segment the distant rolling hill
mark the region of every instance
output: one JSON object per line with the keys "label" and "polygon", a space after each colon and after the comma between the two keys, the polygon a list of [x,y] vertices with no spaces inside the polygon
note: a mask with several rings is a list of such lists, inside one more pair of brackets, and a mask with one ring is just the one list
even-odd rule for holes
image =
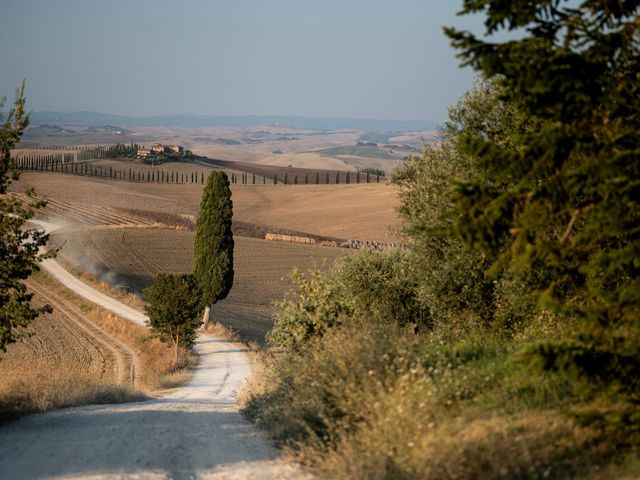
{"label": "distant rolling hill", "polygon": [[45,124],[55,124],[85,126],[92,126],[115,125],[121,127],[249,127],[261,125],[275,125],[316,130],[340,130],[345,129],[369,131],[421,131],[434,130],[437,126],[436,122],[425,120],[391,120],[336,118],[325,118],[294,116],[212,116],[192,114],[166,115],[159,116],[133,117],[107,114],[96,112],[82,111],[67,113],[44,111],[32,113],[30,118],[32,125]]}
{"label": "distant rolling hill", "polygon": [[346,146],[326,148],[314,151],[314,153],[319,153],[328,156],[354,156],[368,158],[377,158],[387,160],[397,160],[397,157],[391,154],[388,149],[383,149],[379,148],[375,145],[356,145],[352,146]]}

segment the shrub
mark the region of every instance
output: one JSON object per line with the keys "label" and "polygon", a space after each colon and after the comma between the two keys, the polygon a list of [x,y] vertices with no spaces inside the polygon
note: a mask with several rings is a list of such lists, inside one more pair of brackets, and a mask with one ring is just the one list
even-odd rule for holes
{"label": "shrub", "polygon": [[418,299],[418,277],[408,254],[398,249],[389,249],[381,251],[371,251],[365,249],[341,259],[336,262],[331,274],[331,280],[340,290],[342,297],[351,301],[354,311],[360,318],[382,322],[390,322],[402,326],[411,326],[413,330],[421,330],[431,326],[428,308]]}
{"label": "shrub", "polygon": [[268,337],[269,343],[276,346],[292,349],[298,348],[311,338],[324,335],[328,329],[340,324],[352,311],[351,306],[343,300],[338,291],[330,282],[328,278],[317,271],[310,272],[309,279],[295,269],[292,275],[292,279],[297,286],[297,292],[290,294],[290,299],[276,304],[276,312],[274,326]]}
{"label": "shrub", "polygon": [[363,250],[339,259],[329,273],[325,274],[313,270],[307,277],[297,270],[291,276],[298,290],[291,293],[288,300],[276,304],[276,319],[268,340],[272,345],[288,348],[298,348],[313,337],[321,337],[331,328],[342,325],[348,320],[355,323],[370,324],[386,323],[403,327],[409,326],[412,332],[429,328],[430,324],[428,309],[418,300],[415,277],[407,255],[403,252],[392,249],[380,252]]}

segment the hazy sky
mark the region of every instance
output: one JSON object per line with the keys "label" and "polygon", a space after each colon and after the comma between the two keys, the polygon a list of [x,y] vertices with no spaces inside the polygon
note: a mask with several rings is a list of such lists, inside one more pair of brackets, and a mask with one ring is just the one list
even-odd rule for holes
{"label": "hazy sky", "polygon": [[230,115],[265,114],[391,119],[416,119],[443,120],[447,109],[471,84],[473,71],[459,69],[459,61],[442,32],[443,24],[480,30],[481,20],[455,16],[462,2],[454,0],[180,0],[0,0],[0,94],[11,98],[22,77],[27,78],[27,97],[29,109],[62,111],[89,110],[135,116],[182,113]]}

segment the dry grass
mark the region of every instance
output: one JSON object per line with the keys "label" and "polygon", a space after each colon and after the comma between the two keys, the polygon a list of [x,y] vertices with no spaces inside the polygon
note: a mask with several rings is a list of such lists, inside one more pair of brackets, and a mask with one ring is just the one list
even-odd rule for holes
{"label": "dry grass", "polygon": [[140,371],[138,378],[139,384],[148,394],[155,395],[165,394],[167,389],[172,389],[184,385],[191,377],[191,370],[197,363],[197,356],[182,348],[179,354],[179,365],[177,369],[173,366],[173,348],[157,339],[151,337],[147,328],[131,323],[97,307],[93,307],[86,313],[94,322],[120,340],[127,343],[136,353],[139,359]]}
{"label": "dry grass", "polygon": [[127,385],[112,383],[98,380],[80,369],[47,369],[36,372],[22,372],[11,378],[6,378],[0,384],[0,424],[6,421],[12,420],[31,413],[39,413],[56,409],[80,405],[93,404],[120,403],[145,400],[146,396]]}
{"label": "dry grass", "polygon": [[[388,478],[471,479],[487,479],[581,478],[589,473],[594,474],[598,472],[597,466],[614,454],[615,446],[602,442],[595,431],[579,428],[557,412],[533,412],[514,417],[472,418],[453,418],[436,427],[417,432],[414,425],[408,428],[415,434],[407,445],[400,445],[398,441],[407,442],[406,430],[402,432],[401,424],[391,425],[392,420],[403,420],[392,411],[369,431],[359,431],[356,439],[347,439],[328,455],[316,458],[317,452],[311,448],[303,452],[325,478],[340,479],[366,478],[372,480]],[[379,454],[388,450],[389,456]],[[366,452],[376,452],[370,456]]]}
{"label": "dry grass", "polygon": [[[26,414],[82,404],[97,403],[113,403],[142,400],[146,396],[128,383],[118,383],[115,350],[77,324],[76,320],[55,309],[51,314],[42,315],[32,322],[27,330],[30,335],[14,344],[9,345],[6,352],[0,354],[0,422]],[[45,303],[40,297],[36,296],[33,304],[40,305]],[[52,292],[46,287],[47,294]]]}
{"label": "dry grass", "polygon": [[[181,361],[179,368],[175,369],[173,363],[173,351],[172,347],[155,338],[151,337],[147,328],[130,322],[115,315],[77,296],[57,283],[45,272],[40,272],[37,277],[51,291],[73,304],[97,325],[127,345],[136,353],[139,363],[139,367],[136,377],[137,385],[148,394],[163,394],[164,390],[177,387],[187,382],[191,375],[191,370],[197,362],[197,356],[185,350],[180,351]],[[120,293],[116,297],[121,300],[126,300],[129,305],[135,308],[143,307],[143,302],[133,295],[127,295]],[[104,293],[111,294],[113,290],[108,283],[93,280],[93,287],[99,289],[104,288]]]}

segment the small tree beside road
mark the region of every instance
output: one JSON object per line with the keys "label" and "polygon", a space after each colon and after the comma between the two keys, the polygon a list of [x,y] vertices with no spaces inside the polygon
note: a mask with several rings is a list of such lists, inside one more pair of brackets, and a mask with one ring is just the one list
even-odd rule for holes
{"label": "small tree beside road", "polygon": [[193,274],[197,281],[201,292],[205,308],[203,321],[206,327],[209,320],[211,307],[220,300],[226,298],[233,284],[234,275],[233,264],[233,255],[234,241],[231,227],[233,210],[228,178],[223,171],[214,171],[210,173],[202,196],[199,215],[197,222],[194,249],[194,267]]}
{"label": "small tree beside road", "polygon": [[149,318],[147,323],[152,333],[162,341],[173,345],[175,354],[174,359],[174,367],[178,366],[179,347],[189,348],[193,346],[197,334],[197,330],[201,323],[199,316],[202,305],[197,283],[193,275],[180,273],[161,273],[156,276],[154,284],[144,289],[144,297],[150,304],[144,308]]}

